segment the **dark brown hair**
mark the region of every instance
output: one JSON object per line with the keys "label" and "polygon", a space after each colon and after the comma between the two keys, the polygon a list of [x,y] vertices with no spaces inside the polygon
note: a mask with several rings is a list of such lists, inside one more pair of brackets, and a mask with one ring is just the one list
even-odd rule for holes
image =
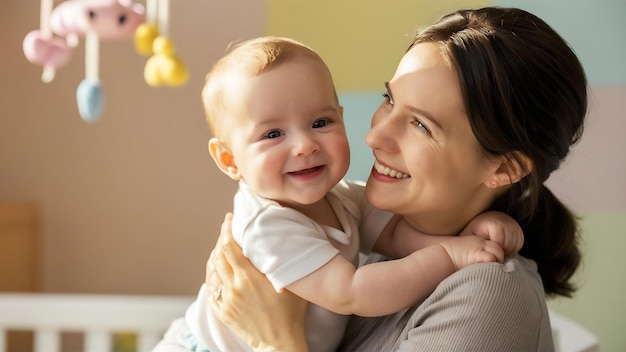
{"label": "dark brown hair", "polygon": [[525,155],[532,163],[532,170],[520,181],[514,184],[492,205],[492,209],[506,212],[519,222],[525,234],[525,243],[519,254],[536,261],[546,294],[570,296],[576,290],[570,279],[580,263],[577,219],[567,207],[562,204],[544,184],[551,173],[559,167],[573,145],[580,139],[587,110],[587,82],[581,63],[564,39],[542,20],[534,15],[520,9],[491,7],[473,10],[464,10],[446,15],[439,21],[419,31],[412,45],[424,42],[439,42],[443,55],[457,71],[466,110],[472,130],[485,152],[491,155],[503,155],[524,165],[518,153]]}

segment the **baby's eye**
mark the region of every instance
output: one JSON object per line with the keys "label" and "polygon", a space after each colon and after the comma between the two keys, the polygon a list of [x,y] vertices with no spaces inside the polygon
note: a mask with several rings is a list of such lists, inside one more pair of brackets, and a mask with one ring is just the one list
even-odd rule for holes
{"label": "baby's eye", "polygon": [[282,135],[280,131],[278,130],[273,130],[271,131],[270,131],[264,135],[264,138],[271,139],[280,137]]}
{"label": "baby's eye", "polygon": [[382,95],[386,102],[391,105],[394,105],[394,101],[393,100],[388,92],[384,92]]}
{"label": "baby's eye", "polygon": [[320,119],[315,121],[313,124],[313,128],[322,128],[329,125],[331,123],[330,119],[326,118],[322,119]]}

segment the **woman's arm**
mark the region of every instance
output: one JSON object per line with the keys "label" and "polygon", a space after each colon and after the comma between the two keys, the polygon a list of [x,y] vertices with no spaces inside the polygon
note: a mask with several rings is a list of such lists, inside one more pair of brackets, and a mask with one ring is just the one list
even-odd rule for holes
{"label": "woman's arm", "polygon": [[220,237],[207,263],[206,282],[209,292],[222,292],[210,300],[211,306],[217,317],[228,326],[251,347],[256,351],[308,351],[304,329],[304,324],[307,302],[287,290],[277,293],[265,276],[256,269],[248,259],[244,257],[241,249],[232,238],[231,222],[233,214],[227,214],[221,229]]}

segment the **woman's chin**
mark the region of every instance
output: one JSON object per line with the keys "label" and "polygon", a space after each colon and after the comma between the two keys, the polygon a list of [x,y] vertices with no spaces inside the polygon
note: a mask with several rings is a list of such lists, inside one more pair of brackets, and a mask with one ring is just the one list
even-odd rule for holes
{"label": "woman's chin", "polygon": [[371,174],[367,181],[365,189],[365,195],[368,202],[377,208],[384,209],[382,203],[388,203],[389,198],[390,194],[389,195],[388,187],[385,187],[387,183],[380,182]]}

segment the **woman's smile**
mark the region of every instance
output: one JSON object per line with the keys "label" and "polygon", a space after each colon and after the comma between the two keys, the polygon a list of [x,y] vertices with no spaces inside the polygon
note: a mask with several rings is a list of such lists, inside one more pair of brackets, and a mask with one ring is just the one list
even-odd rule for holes
{"label": "woman's smile", "polygon": [[387,176],[392,178],[401,179],[405,179],[410,177],[410,175],[406,173],[402,172],[398,170],[392,169],[382,164],[377,160],[375,160],[373,168],[376,172],[384,176]]}

